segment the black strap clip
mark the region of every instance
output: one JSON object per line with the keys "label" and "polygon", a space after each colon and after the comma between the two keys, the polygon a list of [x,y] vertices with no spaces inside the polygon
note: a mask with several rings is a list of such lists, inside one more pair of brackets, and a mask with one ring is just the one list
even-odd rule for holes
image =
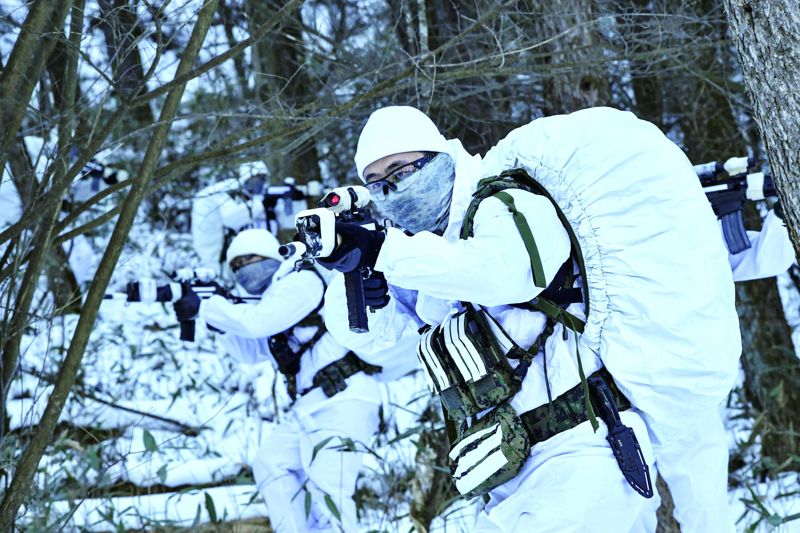
{"label": "black strap clip", "polygon": [[621,421],[613,394],[608,385],[601,376],[591,376],[588,381],[593,406],[599,416],[607,426],[608,432],[606,439],[609,443],[622,473],[626,480],[635,491],[646,498],[651,498],[654,493],[649,469],[639,445],[638,440],[632,428],[624,425]]}

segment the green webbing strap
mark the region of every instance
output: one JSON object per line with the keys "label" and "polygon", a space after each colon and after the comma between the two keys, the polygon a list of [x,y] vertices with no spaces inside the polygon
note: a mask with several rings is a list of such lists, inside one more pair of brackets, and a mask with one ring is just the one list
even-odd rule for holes
{"label": "green webbing strap", "polygon": [[[596,432],[599,427],[594,409],[590,399],[588,384],[582,365],[582,361],[579,349],[579,339],[576,335],[575,342],[575,346],[577,363],[580,379],[580,384],[583,391],[585,412],[589,420],[594,431]],[[570,317],[574,318],[573,314],[568,316],[564,315],[564,326],[576,331],[577,324],[574,323]]]}
{"label": "green webbing strap", "polygon": [[[585,407],[587,401],[591,404],[586,387],[581,384],[577,384],[571,389],[556,398],[549,404],[545,404],[519,415],[530,438],[531,446],[548,439],[557,434],[570,429],[587,420],[591,420]],[[617,388],[611,376],[605,368],[601,368],[592,375],[600,376],[608,386],[614,398],[617,409],[621,412],[631,407],[629,400]]]}
{"label": "green webbing strap", "polygon": [[[543,298],[539,298],[535,303],[531,303],[530,307],[541,311],[552,319],[561,323],[563,327],[572,331],[577,335],[584,332],[585,322],[563,308]],[[595,412],[590,400],[588,384],[583,368],[579,348],[579,340],[576,335],[575,341],[576,357],[581,386],[584,396],[584,406],[587,417],[596,432],[599,427]]]}
{"label": "green webbing strap", "polygon": [[[466,212],[461,231],[461,238],[465,239],[472,236],[473,224],[480,203],[489,196],[494,196],[504,203],[510,211],[530,257],[534,284],[542,289],[547,287],[539,252],[529,226],[523,214],[517,210],[512,196],[504,191],[508,189],[522,190],[546,197],[554,207],[558,216],[568,233],[572,245],[571,256],[577,261],[584,283],[583,288],[584,306],[587,317],[589,313],[589,296],[586,269],[579,241],[572,227],[563,212],[548,191],[537,181],[522,169],[511,169],[497,176],[482,179],[478,184],[471,203]],[[541,296],[529,304],[530,308],[541,311],[551,319],[562,324],[564,328],[571,330],[578,335],[584,332],[585,322],[555,303]],[[576,356],[580,380],[577,386],[583,399],[585,417],[581,421],[589,419],[595,432],[599,427],[595,412],[590,400],[588,384],[583,368],[578,345],[576,337]],[[547,340],[540,336],[534,344]],[[568,283],[572,285],[574,281],[570,276]]]}
{"label": "green webbing strap", "polygon": [[[585,313],[588,318],[590,304],[588,286],[588,279],[584,260],[579,241],[575,232],[566,216],[548,190],[532,177],[523,169],[514,169],[503,172],[499,177],[493,179],[504,178],[507,180],[516,180],[527,187],[530,192],[543,196],[549,200],[554,207],[558,216],[565,228],[569,236],[572,246],[572,255],[578,264],[580,273],[583,279],[583,291]],[[490,179],[486,178],[479,183],[481,183]],[[517,183],[513,181],[510,183]]]}
{"label": "green webbing strap", "polygon": [[554,320],[559,322],[569,329],[576,333],[584,333],[585,322],[562,307],[544,298],[538,298],[529,304],[530,308],[540,311]]}
{"label": "green webbing strap", "polygon": [[372,375],[382,371],[382,367],[370,364],[362,360],[352,352],[350,352],[343,357],[325,366],[316,373],[312,381],[312,386],[308,389],[302,392],[302,396],[317,387],[322,388],[327,397],[331,397],[337,393],[343,391],[347,385],[345,380],[350,377],[362,371],[368,375]]}
{"label": "green webbing strap", "polygon": [[534,237],[525,217],[516,207],[512,196],[508,192],[501,191],[494,194],[494,197],[498,199],[504,203],[512,214],[513,219],[529,255],[534,285],[543,289],[547,287],[547,282],[545,277],[540,255]]}

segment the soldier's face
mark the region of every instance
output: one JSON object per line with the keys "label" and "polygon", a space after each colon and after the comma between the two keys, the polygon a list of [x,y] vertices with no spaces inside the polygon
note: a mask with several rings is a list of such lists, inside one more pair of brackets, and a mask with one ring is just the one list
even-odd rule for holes
{"label": "soldier's face", "polygon": [[402,171],[403,167],[407,166],[424,156],[424,152],[415,151],[413,152],[405,152],[386,156],[372,163],[365,168],[364,176],[367,183],[380,180],[389,174],[398,171]]}

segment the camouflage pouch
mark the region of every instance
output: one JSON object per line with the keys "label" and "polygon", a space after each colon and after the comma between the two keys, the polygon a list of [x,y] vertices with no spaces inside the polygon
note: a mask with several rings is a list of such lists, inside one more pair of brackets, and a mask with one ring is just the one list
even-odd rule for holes
{"label": "camouflage pouch", "polygon": [[459,493],[468,498],[485,495],[493,489],[514,478],[519,472],[530,454],[530,445],[529,438],[521,419],[508,403],[502,403],[461,434],[459,438],[453,445],[449,454],[452,478]]}
{"label": "camouflage pouch", "polygon": [[513,342],[482,309],[468,305],[466,310],[447,319],[439,327],[423,329],[417,352],[432,389],[440,394],[442,403],[450,418],[457,421],[462,421],[484,410],[495,406],[513,396],[519,389],[520,383],[507,359],[513,350],[518,350]]}

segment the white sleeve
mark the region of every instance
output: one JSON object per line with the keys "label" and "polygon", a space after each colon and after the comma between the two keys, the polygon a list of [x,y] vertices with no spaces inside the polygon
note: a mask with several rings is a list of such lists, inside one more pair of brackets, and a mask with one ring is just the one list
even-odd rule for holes
{"label": "white sleeve", "polygon": [[[384,272],[388,283],[440,299],[467,301],[487,306],[499,305],[529,301],[544,289],[533,284],[530,258],[509,210],[498,198],[485,199],[476,214],[474,222],[474,237],[451,242],[430,232],[422,232],[410,237],[398,230],[390,228],[376,263],[376,270]],[[521,191],[507,191],[514,199],[516,207],[525,217],[533,235],[540,255],[545,277],[549,282],[569,256],[570,240],[550,201],[541,196]]]}
{"label": "white sleeve", "polygon": [[224,334],[220,336],[220,343],[226,353],[235,359],[240,363],[250,365],[261,363],[269,358],[270,354],[267,338],[255,339],[246,338],[229,334]]}
{"label": "white sleeve", "polygon": [[784,272],[795,262],[795,253],[786,228],[783,222],[771,210],[764,221],[761,232],[747,231],[752,247],[736,255],[729,255],[729,260],[733,273],[734,281],[744,281],[772,277]]}
{"label": "white sleeve", "polygon": [[277,280],[265,291],[260,302],[256,304],[234,304],[220,296],[216,295],[201,303],[200,316],[206,323],[229,334],[251,339],[257,339],[270,336],[284,331],[297,323],[313,311],[320,303],[323,297],[323,284],[317,275],[309,271],[292,272]]}
{"label": "white sleeve", "polygon": [[193,247],[205,265],[218,270],[223,250],[224,232],[221,215],[220,208],[229,198],[226,192],[209,187],[201,191],[192,203],[191,216],[191,230],[193,242]]}
{"label": "white sleeve", "polygon": [[408,334],[415,334],[422,324],[416,316],[413,307],[413,303],[403,302],[396,292],[390,290],[390,300],[386,306],[373,312],[367,311],[369,331],[364,333],[350,332],[343,274],[337,274],[331,281],[325,295],[325,324],[328,331],[333,335],[337,342],[360,355],[369,355],[386,350],[392,349],[400,338]]}

